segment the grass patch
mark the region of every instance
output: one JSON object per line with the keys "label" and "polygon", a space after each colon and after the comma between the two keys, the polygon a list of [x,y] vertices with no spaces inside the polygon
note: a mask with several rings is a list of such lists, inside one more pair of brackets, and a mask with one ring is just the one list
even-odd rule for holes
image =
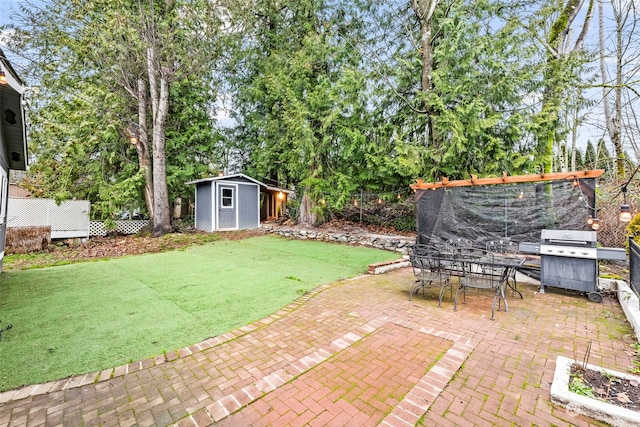
{"label": "grass patch", "polygon": [[56,257],[55,253],[41,252],[42,253],[19,254],[13,254],[5,255],[3,262],[3,269],[4,271],[17,269],[17,266],[25,265],[30,266],[26,268],[38,268],[70,264],[72,260],[62,260]]}
{"label": "grass patch", "polygon": [[396,259],[397,254],[376,249],[298,240],[287,240],[273,235],[193,246],[185,250],[113,259],[103,262],[87,262],[40,269],[6,272],[0,274],[0,329],[10,323],[14,327],[3,334],[0,345],[0,391],[112,367],[190,345],[268,316],[306,292],[322,284],[364,273],[368,264]]}

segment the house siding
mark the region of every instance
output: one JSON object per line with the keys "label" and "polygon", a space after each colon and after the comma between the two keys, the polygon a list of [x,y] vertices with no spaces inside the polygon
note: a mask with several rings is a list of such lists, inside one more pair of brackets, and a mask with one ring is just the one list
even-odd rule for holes
{"label": "house siding", "polygon": [[[0,177],[0,220],[0,271],[2,270],[5,251],[7,220],[7,208],[6,210],[8,195],[8,183],[9,167],[6,161],[7,155],[7,145],[3,135],[2,122],[0,119],[0,170],[1,168]],[[0,98],[0,112],[2,108],[1,97]]]}
{"label": "house siding", "polygon": [[24,107],[22,103],[22,95],[25,89],[22,81],[17,75],[1,49],[0,50],[0,67],[5,72],[6,84],[0,85],[0,123],[0,203],[2,203],[0,210],[0,272],[2,268],[2,263],[4,256],[6,231],[8,218],[7,211],[7,204],[9,188],[8,181],[9,169],[20,170],[26,170],[28,164]]}
{"label": "house siding", "polygon": [[[0,185],[0,202],[1,206],[0,211],[0,271],[2,271],[6,244],[6,237],[7,221],[8,217],[7,212],[8,186],[8,167],[3,159],[1,162]],[[3,145],[2,150],[6,149]]]}

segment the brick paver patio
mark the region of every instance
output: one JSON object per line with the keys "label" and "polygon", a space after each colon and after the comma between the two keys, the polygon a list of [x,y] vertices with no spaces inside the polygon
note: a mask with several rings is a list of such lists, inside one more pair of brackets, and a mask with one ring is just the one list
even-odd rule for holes
{"label": "brick paver patio", "polygon": [[629,349],[635,338],[616,299],[607,296],[599,305],[573,293],[552,289],[541,295],[533,285],[520,286],[525,299],[509,297],[509,312],[497,311],[495,321],[490,320],[492,296],[471,293],[455,313],[447,298],[438,309],[436,293],[409,301],[407,290],[413,279],[411,270],[406,268],[376,276],[364,276],[319,287],[270,317],[234,331],[164,355],[107,370],[0,393],[0,426],[96,426],[207,425],[236,426],[295,425],[325,426],[413,425],[438,426],[465,425],[495,426],[586,426],[603,424],[552,404],[549,395],[557,354],[582,360],[591,341],[590,363],[622,371],[633,365],[633,356]]}

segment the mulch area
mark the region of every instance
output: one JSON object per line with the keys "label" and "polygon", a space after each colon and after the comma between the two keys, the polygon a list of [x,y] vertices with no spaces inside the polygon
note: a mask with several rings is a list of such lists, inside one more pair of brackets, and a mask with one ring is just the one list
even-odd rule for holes
{"label": "mulch area", "polygon": [[[214,233],[208,233],[190,229],[180,233],[172,233],[159,238],[147,236],[132,236],[116,235],[104,237],[92,237],[85,242],[78,242],[71,240],[57,242],[50,244],[46,250],[33,254],[37,256],[22,256],[5,261],[4,270],[20,270],[58,264],[69,263],[91,260],[113,258],[131,255],[154,253],[184,248],[193,245],[220,240],[238,240],[263,235],[264,229],[245,230]],[[326,232],[336,231],[407,236],[415,236],[415,233],[400,232],[394,229],[377,226],[365,226],[342,220],[334,220],[316,228]],[[291,223],[291,227],[302,227]],[[279,224],[289,226],[289,224]]]}
{"label": "mulch area", "polygon": [[128,236],[118,235],[103,237],[92,237],[85,242],[76,242],[71,239],[50,244],[46,250],[28,255],[6,261],[4,266],[6,270],[18,270],[62,263],[70,263],[90,260],[114,258],[122,256],[155,253],[184,248],[190,246],[218,240],[237,240],[262,235],[262,231],[258,229],[213,234],[196,231],[190,231],[182,233],[172,233],[159,238],[147,236]]}

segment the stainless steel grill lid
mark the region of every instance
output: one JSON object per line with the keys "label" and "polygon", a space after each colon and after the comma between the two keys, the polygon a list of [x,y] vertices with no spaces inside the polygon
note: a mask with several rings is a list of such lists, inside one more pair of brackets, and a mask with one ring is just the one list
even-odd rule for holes
{"label": "stainless steel grill lid", "polygon": [[540,238],[542,245],[557,245],[579,247],[591,247],[595,248],[597,243],[597,234],[595,231],[573,230],[556,230],[542,229]]}

